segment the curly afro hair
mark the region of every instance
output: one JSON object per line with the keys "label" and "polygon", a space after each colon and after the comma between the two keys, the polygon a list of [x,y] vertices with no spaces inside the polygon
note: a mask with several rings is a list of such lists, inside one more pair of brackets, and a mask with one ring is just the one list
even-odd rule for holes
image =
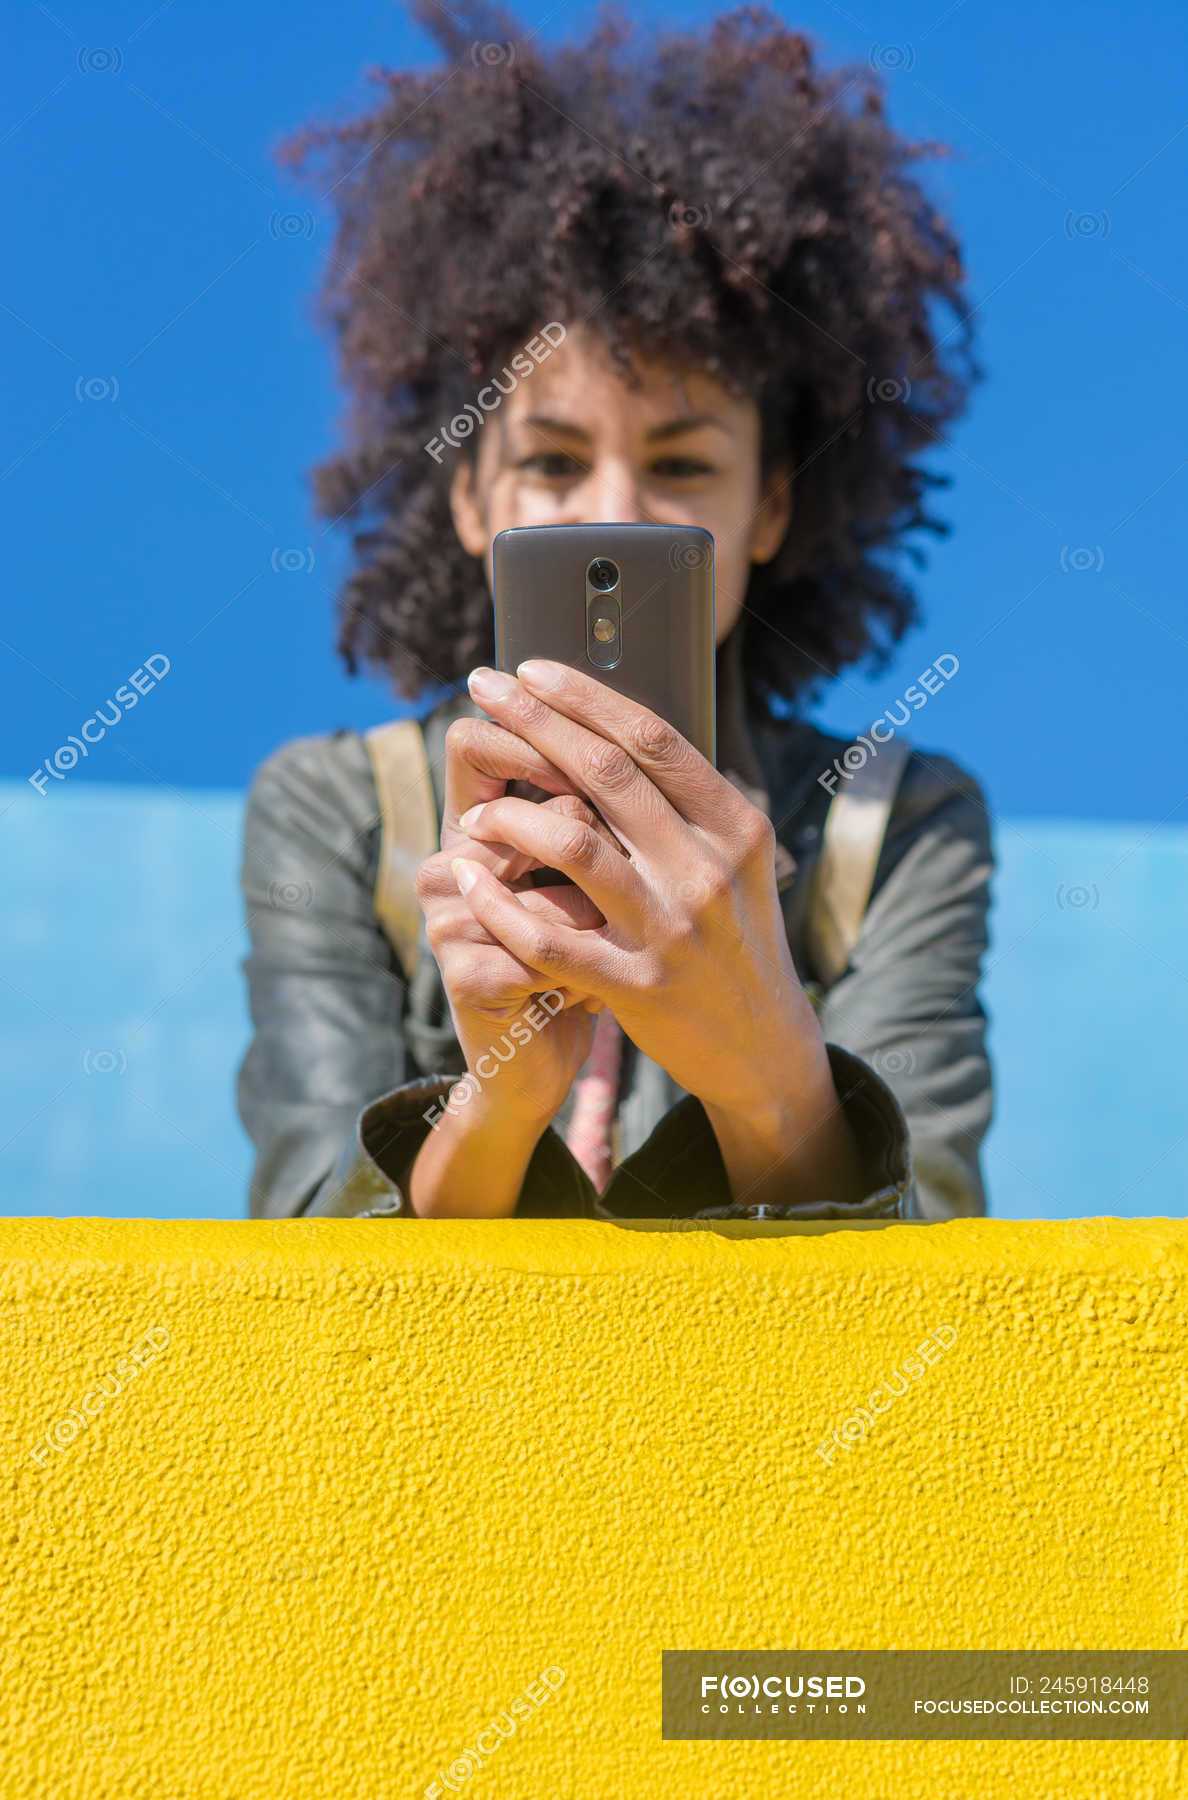
{"label": "curly afro hair", "polygon": [[[934,444],[982,374],[973,355],[959,244],[908,170],[919,157],[948,154],[943,144],[907,142],[887,125],[880,79],[865,65],[823,71],[811,41],[759,6],[729,12],[703,31],[667,34],[636,50],[631,27],[615,9],[603,10],[585,45],[547,49],[503,11],[460,0],[446,14],[431,0],[415,0],[412,11],[442,49],[449,67],[420,73],[367,70],[383,94],[374,111],[343,124],[308,125],[279,147],[279,162],[327,183],[337,212],[335,246],[315,310],[336,332],[340,373],[349,394],[342,451],[312,470],[317,514],[353,522],[354,565],[341,595],[338,649],[352,675],[362,661],[382,667],[409,700],[493,657],[492,611],[482,563],[459,544],[448,506],[450,470],[424,447],[545,320],[587,321],[627,382],[638,354],[701,370],[759,405],[765,470],[786,457],[794,470],[795,518],[774,561],[752,570],[740,626],[747,703],[804,700],[845,666],[866,658],[877,672],[918,615],[917,597],[891,566],[911,530],[948,531],[921,508],[926,487],[948,481],[913,465],[911,455]],[[930,303],[956,315],[944,336],[930,319]]]}

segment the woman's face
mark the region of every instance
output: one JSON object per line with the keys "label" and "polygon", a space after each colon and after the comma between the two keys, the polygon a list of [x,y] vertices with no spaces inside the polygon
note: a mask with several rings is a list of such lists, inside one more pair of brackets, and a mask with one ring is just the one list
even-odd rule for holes
{"label": "woman's face", "polygon": [[632,390],[614,375],[599,339],[577,327],[484,419],[474,465],[461,457],[450,498],[457,533],[467,552],[482,559],[491,585],[491,541],[500,530],[518,526],[593,522],[648,522],[690,524],[709,530],[715,541],[717,642],[722,643],[742,610],[751,564],[768,561],[781,545],[791,515],[791,482],[785,469],[761,491],[759,414],[755,401],[738,399],[712,378],[700,373],[682,375],[661,363],[641,364],[642,385]]}

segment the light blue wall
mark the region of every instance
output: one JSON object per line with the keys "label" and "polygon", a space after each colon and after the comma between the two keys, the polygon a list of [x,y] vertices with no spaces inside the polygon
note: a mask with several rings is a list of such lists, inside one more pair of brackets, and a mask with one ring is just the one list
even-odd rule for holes
{"label": "light blue wall", "polygon": [[[234,1071],[249,1035],[240,962],[245,949],[237,885],[242,803],[239,793],[196,789],[171,793],[119,785],[64,783],[42,798],[23,782],[0,783],[9,877],[0,906],[4,1003],[0,1028],[0,1211],[15,1213],[217,1218],[244,1216],[250,1149],[234,1112]],[[1014,818],[998,820],[994,940],[985,987],[1000,1099],[986,1159],[992,1211],[1003,1217],[1179,1213],[1188,1190],[1188,1132],[1182,1071],[1188,958],[1182,928],[1188,877],[1188,829]]]}
{"label": "light blue wall", "polygon": [[992,1023],[991,1047],[997,1076],[998,1118],[988,1142],[987,1171],[993,1213],[1006,1217],[1050,1217],[1102,1213],[1141,1216],[1182,1214],[1188,1194],[1188,1126],[1183,1061],[1188,1025],[1188,962],[1183,929],[1188,877],[1188,827],[1001,818],[996,829],[998,865],[992,947],[983,991]]}

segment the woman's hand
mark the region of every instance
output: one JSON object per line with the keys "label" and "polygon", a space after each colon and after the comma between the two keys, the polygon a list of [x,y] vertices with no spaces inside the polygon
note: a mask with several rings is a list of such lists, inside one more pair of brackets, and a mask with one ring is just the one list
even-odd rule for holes
{"label": "woman's hand", "polygon": [[568,875],[601,915],[602,923],[543,912],[482,867],[464,899],[477,924],[513,958],[518,979],[591,994],[608,1006],[636,1045],[706,1106],[739,1199],[739,1183],[786,1198],[789,1186],[828,1183],[833,1194],[862,1197],[858,1152],[840,1109],[822,1033],[792,963],[776,887],[772,823],[665,720],[566,664],[529,661],[512,677],[487,669],[471,675],[471,695],[485,711],[548,761],[552,774],[597,810],[558,809],[505,795],[471,803],[458,820],[461,831]]}
{"label": "woman's hand", "polygon": [[479,843],[461,828],[458,816],[470,806],[504,796],[508,781],[523,780],[548,796],[541,802],[518,801],[563,824],[591,811],[556,767],[524,741],[486,720],[458,719],[446,732],[446,784],[440,851],[421,862],[414,882],[426,918],[428,937],[440,969],[470,1079],[460,1077],[454,1107],[465,1105],[474,1118],[489,1117],[543,1129],[557,1112],[589,1050],[598,1002],[565,982],[552,983],[486,930],[464,898],[458,882],[475,869],[516,897],[515,905],[542,929],[580,930],[602,924],[602,916],[578,887],[530,885],[527,875],[542,865],[534,855],[493,841]]}
{"label": "woman's hand", "polygon": [[781,1090],[813,1056],[819,1037],[813,1009],[797,978],[787,943],[774,875],[774,832],[770,821],[667,722],[583,673],[560,664],[521,664],[522,680],[490,671],[471,681],[475,701],[548,761],[554,777],[591,803],[582,814],[507,796],[471,801],[458,820],[473,841],[506,847],[569,876],[599,913],[575,929],[567,919],[546,919],[484,871],[465,898],[477,922],[516,959],[520,976],[592,993],[609,1007],[629,1036],[689,1092],[729,1110],[761,1104],[769,1091]]}

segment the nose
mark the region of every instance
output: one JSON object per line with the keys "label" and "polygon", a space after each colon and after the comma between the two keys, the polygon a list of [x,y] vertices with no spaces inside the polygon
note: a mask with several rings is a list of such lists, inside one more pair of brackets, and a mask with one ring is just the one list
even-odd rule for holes
{"label": "nose", "polygon": [[572,492],[573,522],[592,523],[640,523],[655,522],[644,505],[638,473],[630,464],[617,458],[608,456],[597,461],[590,469],[587,478]]}

